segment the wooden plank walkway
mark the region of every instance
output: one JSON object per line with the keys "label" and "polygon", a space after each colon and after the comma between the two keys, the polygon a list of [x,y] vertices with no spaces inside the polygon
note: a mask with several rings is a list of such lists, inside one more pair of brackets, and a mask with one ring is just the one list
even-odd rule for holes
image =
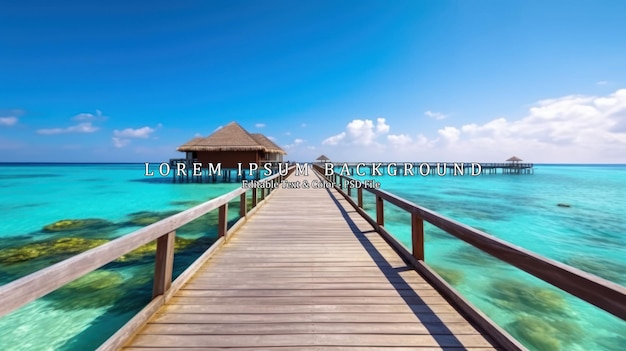
{"label": "wooden plank walkway", "polygon": [[[174,296],[125,347],[125,351],[168,350],[371,350],[495,350],[488,338],[480,333],[416,272],[407,268],[403,261],[359,214],[333,189],[279,189]],[[290,176],[289,181],[318,180],[312,170],[309,176]]]}

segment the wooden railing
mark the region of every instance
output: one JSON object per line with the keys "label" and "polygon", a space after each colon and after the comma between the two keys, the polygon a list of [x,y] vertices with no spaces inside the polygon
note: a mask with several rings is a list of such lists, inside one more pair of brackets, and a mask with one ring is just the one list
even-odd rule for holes
{"label": "wooden railing", "polygon": [[[255,211],[260,195],[261,201],[272,192],[273,187],[247,189],[239,188],[216,198],[121,237],[21,278],[0,287],[0,317],[59,288],[68,283],[87,274],[144,245],[156,240],[157,244],[156,251],[152,302],[131,321],[132,327],[118,332],[113,342],[109,341],[103,349],[114,349],[120,346],[124,337],[135,327],[145,322],[156,309],[171,297],[171,291],[176,290],[186,281],[200,264],[204,257],[222,245],[229,231],[227,226],[228,204],[233,199],[240,198],[240,220],[229,230],[234,231]],[[172,277],[176,229],[216,209],[219,211],[218,222],[218,239],[209,249],[172,283]],[[291,166],[287,175],[275,174],[258,182],[280,182],[296,168]],[[250,189],[252,193],[252,208],[247,208],[247,193]]]}
{"label": "wooden railing", "polygon": [[[394,239],[395,245],[403,256],[410,256],[411,262],[427,267],[424,262],[424,221],[429,223],[466,242],[488,254],[525,271],[540,279],[553,285],[626,321],[626,288],[620,285],[570,266],[554,261],[453,220],[383,190],[372,188],[357,187],[357,203],[351,199],[351,184],[358,184],[359,180],[334,173],[328,176],[324,175],[324,169],[315,164],[314,169],[328,181],[333,183],[335,188],[339,190],[380,233],[391,236],[384,228],[384,203],[388,202],[411,214],[412,252]],[[376,220],[372,219],[363,209],[363,190],[375,195],[376,213]]]}

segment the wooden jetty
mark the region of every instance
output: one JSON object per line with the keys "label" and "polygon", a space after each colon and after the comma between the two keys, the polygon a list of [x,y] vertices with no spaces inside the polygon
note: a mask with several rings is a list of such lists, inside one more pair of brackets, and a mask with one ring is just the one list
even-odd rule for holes
{"label": "wooden jetty", "polygon": [[[524,270],[621,318],[626,319],[626,288],[571,267],[547,259],[454,221],[379,189],[345,188],[350,178],[336,175],[325,177],[312,172],[306,176],[293,174],[285,180],[292,184],[317,181],[327,182],[332,188],[289,188],[239,189],[0,287],[0,316],[44,295],[151,241],[157,240],[153,297],[149,304],[98,349],[105,350],[145,351],[150,350],[395,350],[524,350],[523,346],[472,306],[424,262],[423,226],[426,221],[490,254]],[[219,210],[218,240],[172,283],[172,271],[175,230],[212,210]],[[412,246],[409,250],[391,236],[384,227],[384,203],[391,203],[411,214]],[[241,219],[229,229],[226,220],[229,201],[239,199]],[[369,217],[363,209],[363,196],[368,193],[375,196],[376,218]],[[277,175],[262,181],[277,184],[284,177]],[[252,194],[253,208],[247,209],[247,192]]]}

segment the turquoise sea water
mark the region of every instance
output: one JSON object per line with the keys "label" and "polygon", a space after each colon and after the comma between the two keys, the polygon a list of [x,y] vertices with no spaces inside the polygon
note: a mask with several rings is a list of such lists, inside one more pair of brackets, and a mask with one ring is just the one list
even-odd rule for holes
{"label": "turquoise sea water", "polygon": [[[485,175],[477,177],[376,177],[384,189],[457,220],[545,256],[626,285],[626,166],[560,166],[538,165],[534,175]],[[68,247],[88,248],[137,229],[142,225],[235,189],[239,184],[173,184],[170,178],[144,178],[142,164],[96,165],[0,165],[0,285],[67,257],[62,251]],[[623,350],[626,344],[626,323],[480,252],[435,228],[426,226],[426,261],[478,307],[532,350]],[[152,278],[152,256],[149,252],[132,256],[110,264],[79,281],[34,302],[0,319],[0,350],[93,350],[146,304],[150,297]],[[185,239],[175,257],[177,274],[215,240],[215,214],[209,214],[176,233]],[[388,205],[385,209],[386,227],[409,247],[408,215]],[[43,227],[64,219],[94,219],[85,228],[63,232],[44,231]],[[238,205],[233,202],[229,219],[236,220]],[[374,197],[366,196],[366,208],[372,213]],[[558,207],[557,203],[568,203],[571,207]]]}
{"label": "turquoise sea water", "polygon": [[[360,177],[381,182],[381,188],[451,218],[549,258],[565,263],[622,285],[626,284],[626,165],[538,165],[533,175],[482,175],[478,177],[429,176],[405,177]],[[499,261],[427,223],[425,229],[425,246],[426,262],[434,268],[451,284],[492,319],[532,350],[624,350],[626,346],[626,322],[551,286],[520,270]],[[408,214],[392,205],[385,204],[385,227],[408,247],[411,247],[410,219]],[[374,197],[364,195],[366,210],[375,219]],[[571,207],[562,207],[557,204],[567,204]]]}
{"label": "turquoise sea water", "polygon": [[[143,164],[59,164],[17,165],[5,164],[0,166],[0,279],[3,284],[102,243],[138,229],[165,216],[181,211],[237,188],[240,184],[232,183],[200,184],[189,183],[173,184],[170,178],[145,178]],[[151,296],[154,252],[150,251],[111,264],[60,290],[37,300],[0,319],[0,350],[94,350],[146,304]],[[216,239],[217,210],[176,231],[178,237],[187,239],[186,246],[175,254],[175,275],[179,273]],[[42,228],[63,219],[98,219],[83,229],[48,233]],[[229,212],[229,221],[237,218],[239,205],[233,202]],[[74,247],[76,251],[69,254],[62,253],[68,247]]]}

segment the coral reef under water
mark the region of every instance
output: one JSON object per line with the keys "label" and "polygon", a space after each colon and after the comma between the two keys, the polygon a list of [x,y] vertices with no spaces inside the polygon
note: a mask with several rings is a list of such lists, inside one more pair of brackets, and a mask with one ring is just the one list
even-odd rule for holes
{"label": "coral reef under water", "polygon": [[489,268],[506,267],[501,261],[494,257],[480,250],[468,245],[464,245],[449,256],[449,259],[463,266],[467,266],[467,265],[479,267],[482,269]]}
{"label": "coral reef under water", "polygon": [[72,231],[83,230],[97,230],[108,229],[115,226],[115,224],[107,220],[95,218],[90,218],[86,219],[63,219],[47,225],[42,228],[43,232],[51,233]]}
{"label": "coral reef under water", "polygon": [[582,255],[578,255],[567,258],[564,263],[582,270],[596,275],[611,281],[624,285],[626,285],[626,265],[599,257]]}
{"label": "coral reef under water", "polygon": [[[132,263],[141,260],[147,255],[151,255],[156,252],[157,244],[156,240],[151,242],[136,249],[118,258],[113,262],[117,262]],[[184,249],[196,241],[195,239],[189,239],[179,236],[175,236],[175,242],[174,246],[175,248],[175,252],[180,251]]]}
{"label": "coral reef under water", "polygon": [[99,308],[114,305],[124,294],[124,290],[119,287],[125,282],[123,276],[118,272],[107,270],[97,270],[74,281],[67,284],[61,288],[47,296],[46,299],[52,302],[52,306],[56,309],[69,310],[95,308]]}
{"label": "coral reef under water", "polygon": [[162,212],[154,211],[141,211],[129,214],[130,219],[124,225],[135,226],[146,226],[157,222],[161,220],[176,214],[181,211],[166,211]]}
{"label": "coral reef under water", "polygon": [[514,336],[522,341],[528,347],[532,350],[541,351],[556,351],[567,350],[567,345],[579,341],[584,334],[582,330],[576,323],[563,319],[552,319],[531,315],[524,314],[516,317],[514,322],[506,325],[506,329]]}
{"label": "coral reef under water", "polygon": [[570,314],[570,310],[568,305],[562,294],[553,289],[535,286],[515,280],[496,280],[487,290],[487,294],[492,298],[492,302],[499,307],[513,311],[527,311],[550,315],[556,315],[565,316]]}
{"label": "coral reef under water", "polygon": [[35,242],[19,247],[8,248],[0,250],[0,263],[7,264],[11,264],[23,262],[43,257],[59,256],[70,256],[93,248],[101,245],[109,241],[105,239],[93,239],[83,238],[65,237],[63,238],[53,239]]}
{"label": "coral reef under water", "polygon": [[459,285],[464,279],[464,274],[462,271],[448,268],[444,268],[439,266],[435,266],[431,265],[431,266],[445,281],[454,286]]}

